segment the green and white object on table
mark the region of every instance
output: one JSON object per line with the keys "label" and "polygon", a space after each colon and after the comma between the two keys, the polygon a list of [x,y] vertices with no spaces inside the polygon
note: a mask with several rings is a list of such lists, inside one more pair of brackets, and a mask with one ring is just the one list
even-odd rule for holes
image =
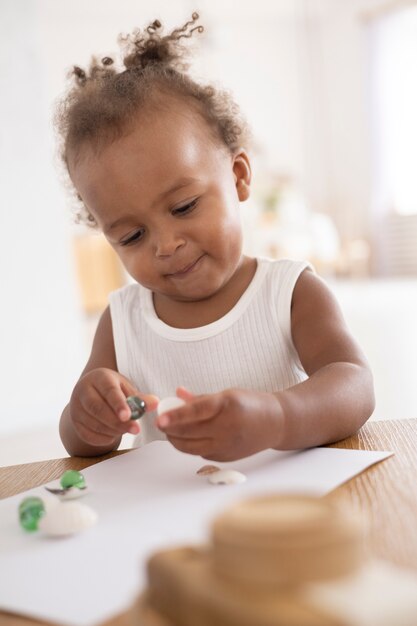
{"label": "green and white object on table", "polygon": [[19,505],[19,521],[22,528],[29,532],[37,531],[40,518],[45,515],[45,505],[41,498],[33,496],[30,496],[23,499]]}
{"label": "green and white object on table", "polygon": [[56,496],[62,500],[67,500],[76,499],[86,494],[87,492],[87,487],[85,479],[82,473],[76,470],[67,470],[61,477],[59,483],[60,487],[44,487],[48,492]]}

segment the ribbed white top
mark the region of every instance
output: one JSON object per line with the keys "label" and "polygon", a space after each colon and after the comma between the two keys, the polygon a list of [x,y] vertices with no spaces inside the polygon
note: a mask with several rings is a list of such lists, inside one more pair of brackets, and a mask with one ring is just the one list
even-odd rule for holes
{"label": "ribbed white top", "polygon": [[[306,262],[286,260],[273,261],[259,258],[254,278],[235,306],[223,317],[203,327],[186,329],[173,328],[158,318],[154,310],[152,292],[138,284],[129,285],[110,294],[110,307],[118,370],[133,382],[141,392],[155,394],[161,398],[174,395],[176,387],[184,386],[196,394],[216,392],[228,388],[239,388],[263,391],[278,391],[307,379],[293,344],[291,334],[291,304],[294,287],[299,276],[309,266]],[[166,437],[153,424],[155,415],[147,414],[141,421],[141,433],[136,443],[140,444]]]}

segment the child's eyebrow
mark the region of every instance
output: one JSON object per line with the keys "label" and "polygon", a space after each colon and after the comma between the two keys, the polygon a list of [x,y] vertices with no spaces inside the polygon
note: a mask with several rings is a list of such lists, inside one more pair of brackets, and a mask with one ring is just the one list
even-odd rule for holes
{"label": "child's eyebrow", "polygon": [[171,194],[185,187],[199,181],[195,178],[191,177],[182,177],[174,183],[175,184],[160,194],[158,196],[154,202],[153,205],[159,202]]}

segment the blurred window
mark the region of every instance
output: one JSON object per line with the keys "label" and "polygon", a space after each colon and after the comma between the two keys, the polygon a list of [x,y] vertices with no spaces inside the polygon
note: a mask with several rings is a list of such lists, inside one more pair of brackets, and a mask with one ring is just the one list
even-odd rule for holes
{"label": "blurred window", "polygon": [[376,168],[376,194],[379,198],[378,209],[389,210],[399,215],[417,215],[417,191],[416,178],[417,154],[417,6],[412,6],[384,16],[373,23],[371,30],[371,60],[372,101],[371,114],[374,126],[374,144]]}

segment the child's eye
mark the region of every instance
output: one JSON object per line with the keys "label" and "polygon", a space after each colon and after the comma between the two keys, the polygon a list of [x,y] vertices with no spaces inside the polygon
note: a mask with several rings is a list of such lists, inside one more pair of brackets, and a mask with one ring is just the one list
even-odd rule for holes
{"label": "child's eye", "polygon": [[190,202],[185,205],[184,205],[172,210],[172,214],[175,216],[176,215],[183,215],[190,212],[194,209],[198,202],[198,197]]}
{"label": "child's eye", "polygon": [[144,234],[144,229],[140,229],[125,239],[120,241],[120,245],[125,246],[129,245],[130,244],[135,243],[139,241],[143,238]]}

